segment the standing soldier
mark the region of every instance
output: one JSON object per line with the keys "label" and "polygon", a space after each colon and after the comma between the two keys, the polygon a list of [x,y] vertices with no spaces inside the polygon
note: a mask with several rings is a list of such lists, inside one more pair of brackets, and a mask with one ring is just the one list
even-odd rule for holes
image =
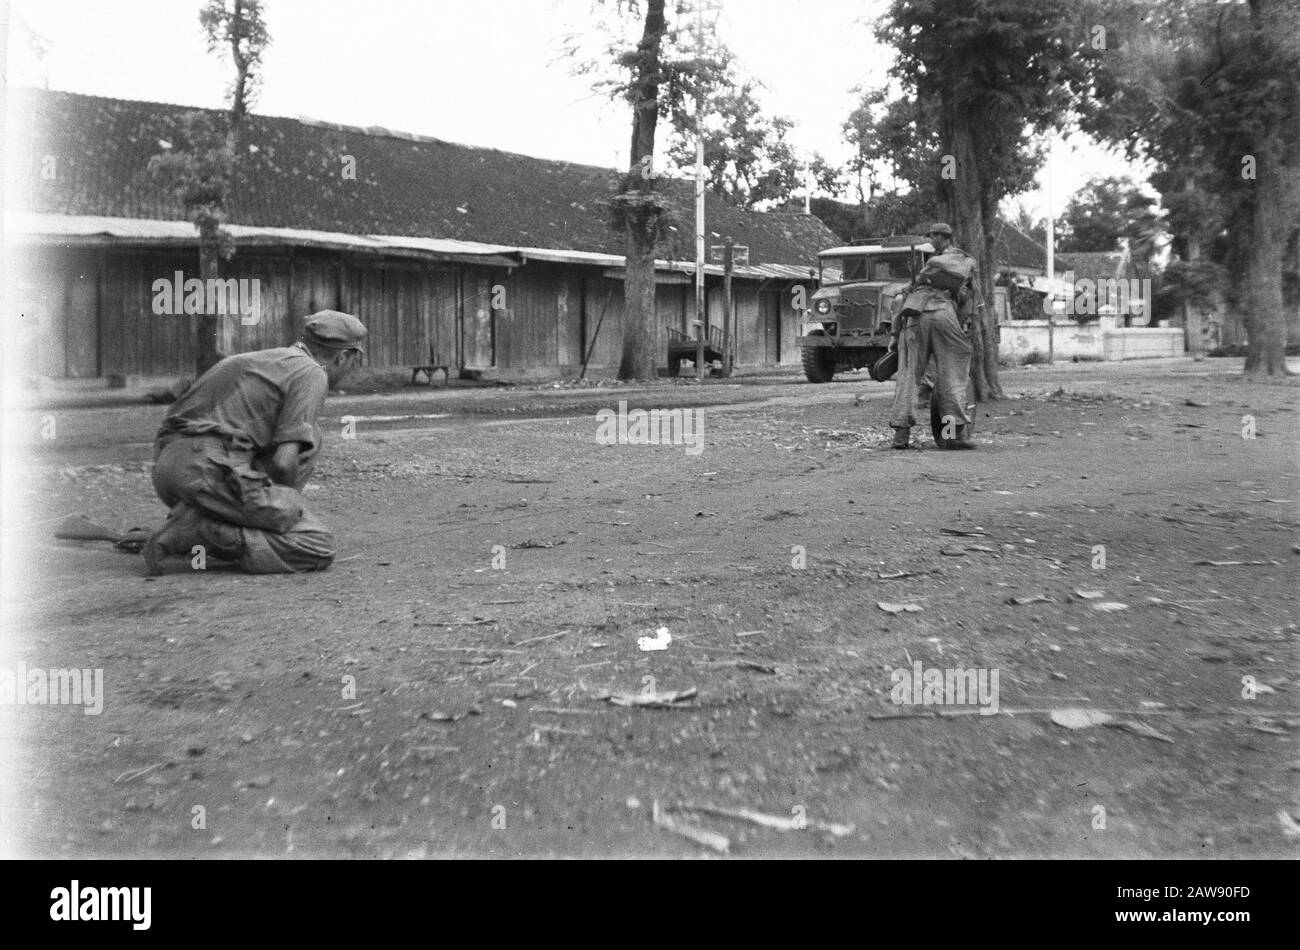
{"label": "standing soldier", "polygon": [[246,574],[285,573],[324,570],[335,555],[333,535],[303,508],[301,492],[309,478],[321,448],[322,434],[317,422],[328,392],[352,367],[367,329],[353,315],[323,310],[307,319],[301,340],[293,345],[226,357],[195,382],[166,415],[157,435],[153,483],[158,496],[171,509],[165,524],[149,538],[142,551],[150,574],[162,574],[167,557],[189,558],[195,546],[202,546],[205,555],[236,563]]}
{"label": "standing soldier", "polygon": [[899,368],[890,424],[895,430],[893,446],[896,450],[910,448],[911,426],[929,414],[930,399],[938,399],[938,412],[945,428],[952,426],[952,436],[936,440],[941,448],[975,449],[970,433],[972,421],[965,410],[972,348],[965,328],[974,310],[981,306],[973,285],[974,259],[952,244],[952,228],[944,222],[932,225],[927,235],[935,251],[910,287],[894,323],[895,345],[899,354]]}

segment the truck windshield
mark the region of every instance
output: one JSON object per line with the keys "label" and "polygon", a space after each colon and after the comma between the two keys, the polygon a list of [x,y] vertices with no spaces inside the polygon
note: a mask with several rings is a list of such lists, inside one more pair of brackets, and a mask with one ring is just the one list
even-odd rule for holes
{"label": "truck windshield", "polygon": [[[912,277],[907,254],[887,257],[875,256],[849,257],[829,257],[821,260],[823,282],[884,281],[906,281]],[[920,262],[918,258],[917,265],[919,270]]]}
{"label": "truck windshield", "polygon": [[871,275],[870,280],[906,280],[912,277],[908,267],[907,257],[898,257],[872,260]]}
{"label": "truck windshield", "polygon": [[844,258],[832,257],[821,259],[823,281],[829,282],[837,279],[844,282],[867,280],[867,258]]}

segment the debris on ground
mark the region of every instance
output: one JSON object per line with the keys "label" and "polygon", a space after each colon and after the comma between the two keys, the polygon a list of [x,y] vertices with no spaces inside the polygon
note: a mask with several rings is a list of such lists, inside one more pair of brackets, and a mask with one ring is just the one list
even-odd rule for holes
{"label": "debris on ground", "polygon": [[705,814],[750,822],[761,827],[782,831],[816,830],[828,833],[836,837],[843,837],[854,833],[856,827],[851,824],[840,824],[808,819],[800,815],[793,815],[789,817],[769,815],[746,808],[732,808],[684,803],[677,806],[675,810]]}
{"label": "debris on ground", "polygon": [[906,612],[919,612],[924,609],[919,605],[910,603],[899,603],[877,602],[878,608],[887,613],[894,614],[898,614]]}
{"label": "debris on ground", "polygon": [[1134,721],[1123,720],[1106,723],[1109,727],[1121,729],[1142,737],[1149,738],[1172,744],[1174,740],[1150,726],[1143,723]]}
{"label": "debris on ground", "polygon": [[1217,567],[1230,566],[1280,566],[1280,562],[1273,560],[1226,561],[1204,560],[1199,560],[1192,563],[1197,566],[1213,566]]}
{"label": "debris on ground", "polygon": [[1246,724],[1255,731],[1267,734],[1276,735],[1287,735],[1287,730],[1279,727],[1278,721],[1262,717],[1252,717],[1246,720]]}
{"label": "debris on ground", "polygon": [[639,650],[646,652],[666,650],[672,639],[671,635],[667,627],[661,626],[655,632],[654,637],[642,636],[638,638],[637,643]]}
{"label": "debris on ground", "polygon": [[1106,713],[1097,711],[1077,708],[1064,708],[1051,711],[1050,716],[1052,722],[1072,730],[1078,730],[1100,725],[1104,725],[1113,721],[1113,717]]}
{"label": "debris on ground", "polygon": [[1025,605],[1043,602],[1052,602],[1052,599],[1042,594],[1027,596],[1014,596],[1008,599],[1006,603],[1014,605]]}
{"label": "debris on ground", "polygon": [[1174,740],[1150,726],[1136,721],[1118,719],[1110,713],[1100,711],[1077,708],[1064,708],[1050,711],[1051,721],[1068,729],[1077,730],[1100,726],[1124,730],[1140,736],[1172,744]]}
{"label": "debris on ground", "polygon": [[611,693],[605,698],[614,705],[633,707],[682,708],[681,704],[686,700],[696,698],[698,691],[694,686],[682,690],[666,691],[643,690],[636,692],[625,692]]}
{"label": "debris on ground", "polygon": [[475,705],[458,712],[451,712],[443,710],[437,710],[420,714],[419,718],[431,721],[454,723],[471,716],[481,715],[481,708]]}
{"label": "debris on ground", "polygon": [[1279,820],[1282,825],[1284,834],[1287,838],[1295,841],[1300,842],[1300,825],[1286,810],[1280,810],[1277,814]]}
{"label": "debris on ground", "polygon": [[1102,612],[1117,612],[1129,609],[1128,605],[1122,602],[1108,601],[1103,601],[1092,604],[1092,609]]}
{"label": "debris on ground", "polygon": [[729,854],[730,839],[723,835],[674,818],[662,809],[657,798],[652,803],[652,820],[655,826],[686,838],[698,844],[722,854]]}

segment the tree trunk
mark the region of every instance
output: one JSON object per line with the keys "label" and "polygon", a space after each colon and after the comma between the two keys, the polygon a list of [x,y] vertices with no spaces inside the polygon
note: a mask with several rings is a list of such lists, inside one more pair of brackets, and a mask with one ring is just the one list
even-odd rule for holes
{"label": "tree trunk", "polygon": [[657,356],[653,321],[655,313],[654,249],[652,243],[648,248],[629,231],[627,239],[627,264],[625,278],[625,317],[619,378],[623,380],[650,379],[656,376]]}
{"label": "tree trunk", "polygon": [[1245,372],[1249,375],[1284,375],[1288,373],[1285,360],[1286,324],[1282,287],[1282,259],[1285,224],[1280,218],[1280,173],[1274,157],[1260,154],[1259,158],[1256,197],[1249,214],[1249,224],[1243,237],[1246,244],[1246,311],[1243,322],[1247,334]]}
{"label": "tree trunk", "polygon": [[985,187],[979,164],[975,128],[957,110],[949,106],[946,95],[943,107],[942,138],[948,152],[955,160],[955,178],[940,180],[939,192],[957,244],[980,258],[977,278],[984,309],[977,312],[971,327],[970,337],[974,350],[971,366],[971,375],[977,401],[984,402],[1002,398],[1003,394],[998,377],[998,331],[994,291],[994,244],[992,232],[986,225],[991,216],[986,213]]}
{"label": "tree trunk", "polygon": [[[202,375],[222,358],[218,344],[221,316],[206,312],[206,307],[196,318],[196,378]],[[219,237],[216,228],[200,228],[200,278],[205,282],[220,277],[220,250]]]}
{"label": "tree trunk", "polygon": [[649,0],[643,36],[638,46],[636,74],[632,84],[633,116],[630,169],[624,185],[624,194],[638,192],[644,197],[639,203],[627,205],[625,219],[627,229],[626,244],[625,309],[620,379],[650,379],[656,375],[657,359],[655,325],[656,316],[654,267],[657,221],[655,206],[649,198],[655,190],[653,161],[659,105],[658,98],[661,73],[661,45],[665,30],[665,0]]}
{"label": "tree trunk", "polygon": [[[994,254],[994,239],[990,221],[987,216],[981,227],[983,260],[977,275],[980,295],[984,303],[984,308],[976,313],[972,326],[972,336],[975,349],[972,360],[972,371],[975,382],[976,401],[985,402],[1000,399],[1004,397],[998,374],[999,342],[999,330],[993,270]],[[976,376],[976,364],[979,368]]]}
{"label": "tree trunk", "polygon": [[[1248,375],[1288,375],[1285,353],[1286,341],[1286,319],[1283,298],[1283,259],[1290,230],[1294,226],[1285,209],[1294,206],[1297,170],[1282,164],[1289,157],[1283,145],[1280,121],[1275,114],[1269,126],[1258,131],[1253,152],[1256,159],[1256,176],[1253,200],[1247,214],[1248,222],[1240,237],[1246,253],[1246,312],[1243,322],[1247,336],[1247,352],[1244,373]],[[1253,30],[1252,45],[1260,59],[1268,60],[1267,46],[1276,38],[1275,7],[1260,0],[1251,0],[1251,15]]]}

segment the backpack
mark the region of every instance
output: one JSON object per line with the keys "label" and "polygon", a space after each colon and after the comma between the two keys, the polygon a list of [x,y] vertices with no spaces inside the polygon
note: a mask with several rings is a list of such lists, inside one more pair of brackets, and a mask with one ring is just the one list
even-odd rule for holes
{"label": "backpack", "polygon": [[956,292],[971,278],[975,270],[976,262],[973,257],[959,250],[951,249],[929,258],[918,276],[927,278],[930,285],[949,292]]}

